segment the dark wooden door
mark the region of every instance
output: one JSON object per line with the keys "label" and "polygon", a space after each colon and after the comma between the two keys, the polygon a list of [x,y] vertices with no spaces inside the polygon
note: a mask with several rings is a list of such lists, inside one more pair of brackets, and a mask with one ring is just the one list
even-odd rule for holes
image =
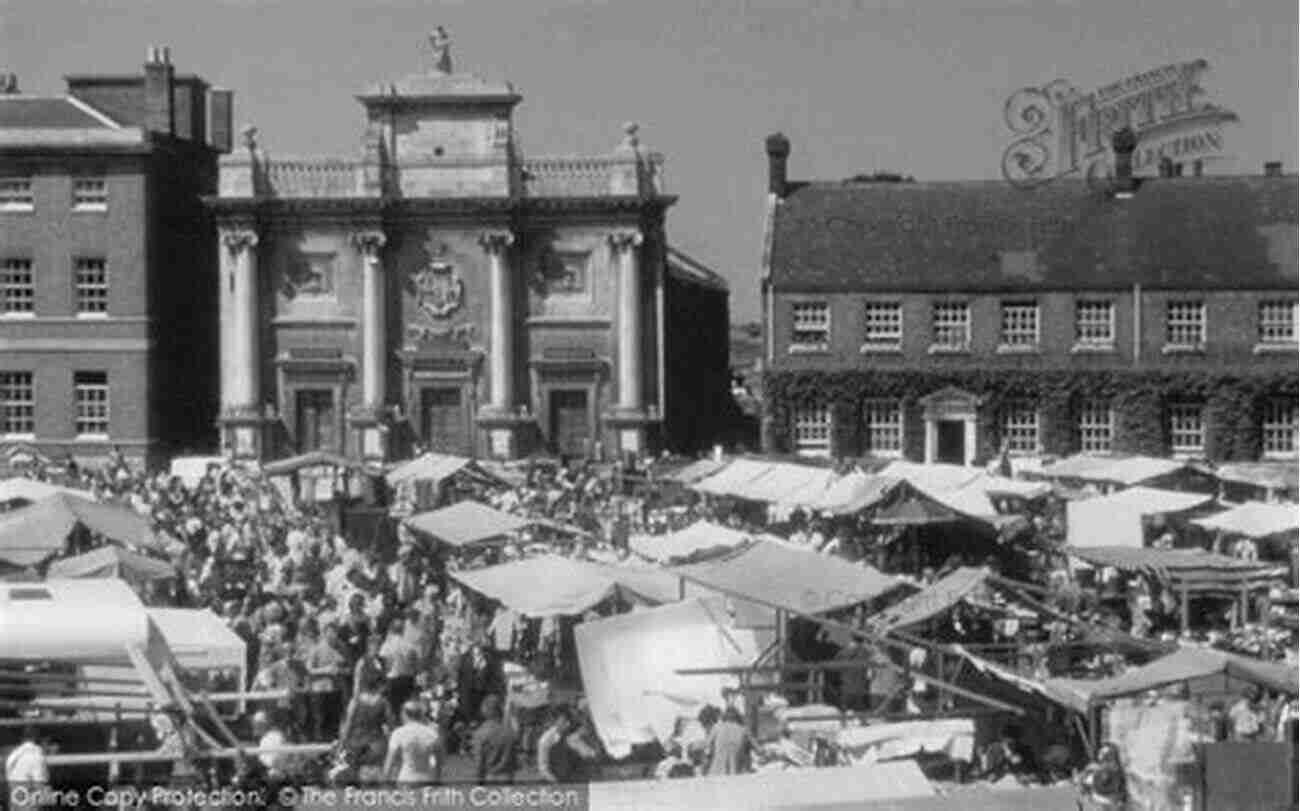
{"label": "dark wooden door", "polygon": [[958,464],[965,464],[965,422],[957,420],[942,420],[937,422],[937,446],[936,461],[941,463]]}
{"label": "dark wooden door", "polygon": [[590,414],[587,391],[576,390],[555,390],[550,393],[550,431],[552,443],[559,454],[580,455],[588,453],[591,436]]}
{"label": "dark wooden door", "polygon": [[451,453],[464,453],[467,445],[467,422],[461,387],[442,386],[421,389],[421,436],[424,443],[430,450]]}
{"label": "dark wooden door", "polygon": [[337,451],[337,436],[334,392],[329,389],[301,389],[296,392],[296,435],[299,454],[318,450]]}

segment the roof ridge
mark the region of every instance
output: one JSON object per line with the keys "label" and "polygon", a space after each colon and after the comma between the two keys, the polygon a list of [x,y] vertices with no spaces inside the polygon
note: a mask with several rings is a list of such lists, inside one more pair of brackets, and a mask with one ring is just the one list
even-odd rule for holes
{"label": "roof ridge", "polygon": [[90,104],[70,94],[65,94],[62,98],[84,112],[100,121],[112,129],[123,129],[123,125]]}

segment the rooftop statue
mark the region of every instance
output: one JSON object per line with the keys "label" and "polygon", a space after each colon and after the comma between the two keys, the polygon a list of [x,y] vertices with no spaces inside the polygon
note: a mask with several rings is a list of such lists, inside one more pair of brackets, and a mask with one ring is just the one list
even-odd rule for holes
{"label": "rooftop statue", "polygon": [[429,36],[429,41],[433,56],[433,65],[436,72],[447,74],[452,73],[450,50],[451,39],[444,27],[438,25]]}

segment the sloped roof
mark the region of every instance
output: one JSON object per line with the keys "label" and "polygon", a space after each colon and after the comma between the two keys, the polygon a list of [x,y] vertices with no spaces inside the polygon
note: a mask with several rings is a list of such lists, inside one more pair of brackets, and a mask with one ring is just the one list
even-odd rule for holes
{"label": "sloped roof", "polygon": [[709,552],[734,548],[749,541],[750,537],[747,533],[701,520],[685,528],[665,535],[653,536],[643,535],[633,536],[629,542],[631,549],[640,556],[661,562],[684,561]]}
{"label": "sloped roof", "polygon": [[669,274],[686,282],[725,292],[729,290],[729,285],[724,278],[699,261],[673,246],[669,245],[666,253],[667,267]]}
{"label": "sloped roof", "polygon": [[50,97],[19,95],[0,95],[0,128],[43,129],[115,129],[102,115],[98,115],[87,105],[67,97]]}
{"label": "sloped roof", "polygon": [[1297,258],[1297,177],[1208,177],[1145,180],[1132,199],[1116,200],[1078,180],[1061,180],[1027,191],[1000,181],[896,183],[797,183],[777,207],[769,275],[775,289],[815,291],[947,291],[1081,289],[1114,289],[1139,284],[1154,288],[1232,288],[1293,289],[1300,274]]}
{"label": "sloped roof", "polygon": [[116,543],[152,548],[157,548],[159,544],[147,521],[131,509],[117,505],[99,503],[64,493],[58,493],[0,517],[0,558],[17,565],[31,565],[47,559],[64,548],[73,527],[82,526]]}
{"label": "sloped roof", "polygon": [[968,595],[983,586],[989,574],[987,569],[974,567],[961,567],[884,611],[878,613],[870,619],[871,625],[883,631],[905,628],[922,622],[940,614],[955,606]]}
{"label": "sloped roof", "polygon": [[1211,649],[1184,647],[1166,656],[1116,677],[1093,681],[1069,679],[1051,679],[1048,683],[1074,692],[1091,703],[1104,700],[1142,693],[1170,685],[1217,674],[1225,674],[1295,696],[1297,692],[1297,674],[1295,668],[1282,663],[1269,663]]}
{"label": "sloped roof", "polygon": [[1171,581],[1194,580],[1198,582],[1216,582],[1226,587],[1238,587],[1244,582],[1265,580],[1282,569],[1267,562],[1250,561],[1207,552],[1197,549],[1167,549],[1112,546],[1079,547],[1070,546],[1065,549],[1070,555],[1095,565],[1111,567],[1122,570],[1150,573]]}
{"label": "sloped roof", "polygon": [[433,537],[442,542],[459,547],[495,540],[528,526],[531,522],[527,519],[497,510],[487,505],[473,501],[462,501],[445,508],[412,516],[404,522],[408,527]]}
{"label": "sloped roof", "polygon": [[1212,530],[1218,530],[1258,538],[1295,531],[1300,527],[1300,511],[1295,504],[1277,504],[1257,502],[1246,502],[1221,513],[1191,522]]}

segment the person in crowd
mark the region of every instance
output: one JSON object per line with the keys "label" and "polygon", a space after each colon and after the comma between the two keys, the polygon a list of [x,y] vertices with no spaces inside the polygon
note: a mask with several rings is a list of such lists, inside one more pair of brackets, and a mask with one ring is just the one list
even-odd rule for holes
{"label": "person in crowd", "polygon": [[415,678],[420,666],[421,654],[417,646],[407,633],[405,621],[402,617],[397,617],[390,624],[387,637],[377,653],[385,664],[387,673],[386,689],[394,718],[398,715],[401,708],[415,691]]}
{"label": "person in crowd", "polygon": [[49,773],[44,750],[38,741],[38,735],[34,726],[28,725],[22,728],[19,744],[7,755],[5,763],[5,786],[10,795],[5,798],[10,801],[9,807],[15,809],[37,809],[42,805],[38,802],[20,804],[12,794],[13,790],[18,787],[27,788],[29,795],[34,795],[49,786]]}
{"label": "person in crowd", "polygon": [[365,650],[361,657],[356,660],[352,668],[352,690],[354,695],[360,691],[362,683],[373,681],[383,684],[388,671],[386,663],[380,653],[383,642],[377,634],[366,638]]}
{"label": "person in crowd", "polygon": [[[259,750],[271,750],[289,745],[289,740],[277,713],[259,710],[252,718],[251,726],[253,735],[257,739]],[[295,770],[295,762],[292,755],[284,752],[259,751],[258,758],[265,772],[268,782],[273,785],[286,783],[293,775]]]}
{"label": "person in crowd", "polygon": [[460,721],[468,725],[474,722],[473,714],[476,708],[481,708],[485,699],[493,694],[504,695],[506,691],[506,685],[503,666],[499,659],[491,652],[485,637],[479,636],[473,642],[469,650],[463,654],[457,668],[457,692],[460,703]]}
{"label": "person in crowd", "polygon": [[536,746],[536,761],[538,773],[545,782],[554,783],[573,783],[580,768],[575,761],[577,756],[567,744],[566,740],[574,727],[573,717],[567,707],[558,707],[553,710],[550,721],[538,740]]}
{"label": "person in crowd", "polygon": [[472,746],[476,767],[475,775],[478,783],[513,783],[517,765],[517,742],[513,732],[504,720],[500,695],[492,694],[483,699],[480,712],[482,722],[472,735]]}
{"label": "person in crowd", "polygon": [[721,719],[710,731],[705,746],[705,774],[710,776],[743,774],[751,771],[753,754],[755,749],[754,742],[738,709],[730,706],[723,711]]}
{"label": "person in crowd", "polygon": [[424,705],[416,699],[404,703],[401,709],[402,725],[393,730],[389,738],[384,773],[386,780],[400,784],[433,784],[441,781],[443,758],[441,737],[435,727],[428,723]]}
{"label": "person in crowd", "polygon": [[338,645],[338,633],[334,625],[327,625],[319,640],[306,652],[303,661],[308,672],[309,680],[308,684],[310,713],[310,727],[314,741],[324,740],[328,732],[338,728],[340,703],[342,699],[342,684],[345,672],[346,660]]}
{"label": "person in crowd", "polygon": [[1121,761],[1118,747],[1113,743],[1108,742],[1099,747],[1095,761],[1087,766],[1080,775],[1080,787],[1093,802],[1105,808],[1123,808],[1127,802],[1128,796],[1125,773]]}
{"label": "person in crowd", "polygon": [[1228,712],[1228,719],[1231,725],[1232,739],[1236,741],[1253,741],[1259,739],[1264,728],[1263,714],[1259,705],[1260,690],[1252,684],[1243,689],[1240,699],[1232,705]]}
{"label": "person in crowd", "polygon": [[356,768],[362,782],[373,782],[378,778],[385,760],[388,731],[393,727],[389,704],[381,691],[382,678],[371,672],[361,682],[347,709],[338,737],[339,743],[347,755],[348,762]]}
{"label": "person in crowd", "polygon": [[840,671],[839,675],[841,708],[847,711],[859,711],[868,709],[871,680],[869,673],[872,656],[862,636],[855,636],[848,646],[843,648],[835,658],[839,661],[850,665],[855,664],[860,666]]}

